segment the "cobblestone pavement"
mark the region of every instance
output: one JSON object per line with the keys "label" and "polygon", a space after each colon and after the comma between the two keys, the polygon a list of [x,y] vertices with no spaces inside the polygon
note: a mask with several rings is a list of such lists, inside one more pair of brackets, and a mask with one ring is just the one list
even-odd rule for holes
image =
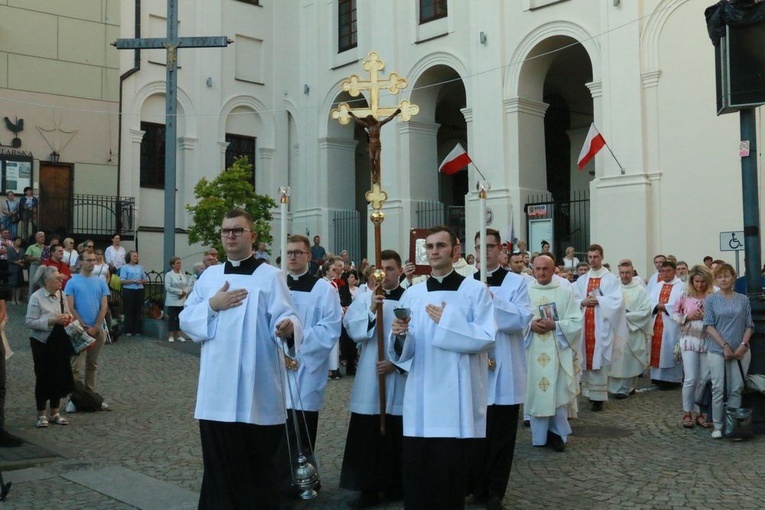
{"label": "cobblestone pavement", "polygon": [[[8,336],[15,354],[8,362],[7,428],[32,443],[17,449],[0,449],[0,464],[6,477],[14,482],[4,508],[122,509],[136,507],[107,488],[94,489],[74,481],[82,471],[117,468],[141,475],[195,497],[199,490],[202,468],[197,426],[193,418],[199,347],[192,343],[169,343],[143,337],[125,337],[103,349],[99,389],[114,411],[69,415],[71,426],[39,429],[34,428],[33,369],[27,332],[23,325],[24,307],[10,305]],[[547,508],[626,509],[761,508],[765,499],[765,483],[759,477],[765,452],[765,438],[739,443],[711,439],[708,429],[682,429],[679,391],[656,391],[644,390],[626,400],[608,402],[603,413],[591,413],[582,401],[580,417],[572,422],[574,432],[565,453],[531,447],[529,429],[520,428],[505,507],[524,509]],[[318,499],[291,505],[300,509],[345,508],[355,494],[337,488],[349,415],[346,409],[352,378],[348,377],[328,384],[326,408],[321,412],[317,450],[323,487]],[[138,508],[171,508],[158,500],[156,504],[142,504]],[[179,500],[178,508],[195,508],[193,501]],[[127,487],[138,494],[144,486]],[[400,503],[378,508],[403,508]]]}

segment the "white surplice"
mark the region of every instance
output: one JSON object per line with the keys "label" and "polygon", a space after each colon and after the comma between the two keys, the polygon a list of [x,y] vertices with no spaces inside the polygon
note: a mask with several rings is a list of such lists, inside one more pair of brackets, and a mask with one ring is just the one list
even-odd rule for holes
{"label": "white surplice", "polygon": [[[202,344],[195,419],[225,422],[237,422],[264,425],[284,424],[286,415],[284,396],[280,374],[284,363],[279,344],[275,335],[276,325],[287,318],[294,324],[296,340],[302,339],[302,328],[282,274],[279,270],[267,264],[260,264],[253,274],[224,274],[224,264],[208,267],[199,278],[180,315],[181,330],[193,340]],[[209,301],[221,288],[226,280],[230,285],[229,290],[246,289],[249,293],[240,306],[216,312],[210,308]]]}
{"label": "white surplice", "polygon": [[[494,307],[487,288],[479,282],[453,272],[443,278],[443,285],[438,282],[439,278],[431,277],[427,282],[410,287],[404,294],[400,305],[411,309],[412,315],[408,333],[405,338],[401,355],[390,351],[391,359],[398,363],[412,360],[405,390],[403,419],[404,435],[412,437],[473,438],[485,437],[486,421],[488,362],[487,351],[494,345],[496,330]],[[446,304],[439,322],[435,322],[425,311],[426,304],[438,305]]]}
{"label": "white surplice", "polygon": [[[370,291],[360,295],[347,310],[343,321],[347,334],[360,346],[361,351],[350,397],[349,410],[353,413],[372,415],[380,415],[379,394],[379,383],[376,366],[378,360],[377,345],[377,327],[376,314],[371,313],[370,308],[373,295]],[[386,399],[386,414],[401,416],[403,412],[403,404],[406,375],[410,362],[398,364],[401,371],[397,370],[385,375]],[[386,298],[383,302],[383,326],[385,346],[384,352],[386,359],[390,359],[388,352],[392,348],[391,325],[395,317],[393,309],[400,304],[398,300]]]}

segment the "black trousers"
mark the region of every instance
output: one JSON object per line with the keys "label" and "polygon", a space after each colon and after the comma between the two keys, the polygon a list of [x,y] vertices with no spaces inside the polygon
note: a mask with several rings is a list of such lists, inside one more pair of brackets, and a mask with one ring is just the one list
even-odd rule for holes
{"label": "black trousers", "polygon": [[58,409],[60,402],[60,392],[56,391],[54,379],[51,368],[54,362],[54,357],[48,345],[30,337],[30,346],[32,352],[35,376],[35,395],[36,407],[38,411],[43,411],[49,403],[51,409]]}
{"label": "black trousers", "polygon": [[486,438],[472,440],[470,456],[470,473],[468,479],[468,493],[472,493],[476,498],[491,497],[496,497],[501,500],[505,495],[512,465],[518,424],[520,405],[492,405],[487,407],[487,423]]}
{"label": "black trousers", "polygon": [[244,423],[231,423],[201,420],[199,424],[203,458],[204,471],[198,508],[222,510],[273,509],[278,507],[275,488],[269,481],[269,474],[273,468],[274,456],[284,431],[284,425],[263,426]]}
{"label": "black trousers", "polygon": [[468,451],[470,439],[405,437],[403,439],[403,457],[404,501],[406,510],[459,510],[464,509]]}
{"label": "black trousers", "polygon": [[380,435],[380,415],[351,414],[340,477],[340,488],[364,492],[375,493],[384,492],[388,495],[400,494],[403,490],[402,467],[402,451],[403,429],[402,416],[385,415],[386,435]]}
{"label": "black trousers", "polygon": [[125,317],[124,330],[124,334],[140,334],[142,331],[142,312],[144,297],[144,289],[130,289],[122,288],[123,308],[123,312]]}

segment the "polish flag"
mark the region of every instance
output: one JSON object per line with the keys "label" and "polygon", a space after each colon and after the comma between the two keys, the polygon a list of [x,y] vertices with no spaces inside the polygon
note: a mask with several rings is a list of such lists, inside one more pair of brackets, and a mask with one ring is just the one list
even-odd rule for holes
{"label": "polish flag", "polygon": [[439,167],[439,172],[443,173],[446,175],[452,175],[463,169],[465,167],[473,161],[471,159],[459,142],[455,147],[446,157]]}
{"label": "polish flag", "polygon": [[606,145],[606,143],[603,137],[598,131],[593,122],[592,123],[583,146],[580,152],[578,160],[578,166],[580,170]]}

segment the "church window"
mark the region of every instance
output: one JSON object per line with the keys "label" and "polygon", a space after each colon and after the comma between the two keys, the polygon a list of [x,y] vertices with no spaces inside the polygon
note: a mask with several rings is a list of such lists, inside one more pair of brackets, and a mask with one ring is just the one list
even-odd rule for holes
{"label": "church window", "polygon": [[446,17],[448,13],[447,10],[447,0],[419,0],[419,16],[420,24],[422,24],[438,19]]}
{"label": "church window", "polygon": [[255,165],[256,137],[226,133],[226,141],[228,144],[225,157],[225,169],[232,167],[236,159],[243,156],[248,158],[249,163],[253,165],[250,183],[255,189]]}
{"label": "church window", "polygon": [[141,145],[140,172],[140,186],[151,188],[163,188],[165,181],[165,125],[145,122],[141,122],[141,129],[144,133]]}
{"label": "church window", "polygon": [[338,52],[341,53],[357,46],[357,28],[356,5],[356,0],[339,0],[338,5]]}

